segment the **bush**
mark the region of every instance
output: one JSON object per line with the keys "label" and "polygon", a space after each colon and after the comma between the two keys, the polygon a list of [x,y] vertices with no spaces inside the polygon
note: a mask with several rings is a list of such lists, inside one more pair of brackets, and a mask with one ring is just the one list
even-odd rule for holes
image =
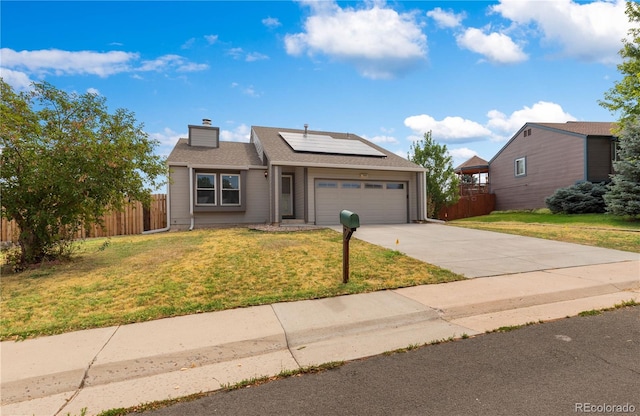
{"label": "bush", "polygon": [[605,202],[603,196],[607,191],[607,187],[604,183],[594,184],[590,182],[581,182],[569,187],[557,189],[553,195],[546,198],[545,203],[552,213],[580,214],[593,213],[604,213],[606,208]]}

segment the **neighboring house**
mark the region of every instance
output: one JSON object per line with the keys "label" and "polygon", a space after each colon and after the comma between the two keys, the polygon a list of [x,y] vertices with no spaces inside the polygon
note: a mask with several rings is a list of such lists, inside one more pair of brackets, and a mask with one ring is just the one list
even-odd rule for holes
{"label": "neighboring house", "polygon": [[616,158],[616,139],[611,132],[616,123],[604,122],[569,122],[565,123],[526,123],[489,162],[490,182],[490,192],[496,194],[496,210],[525,209],[545,208],[545,198],[553,194],[558,188],[567,187],[582,181],[598,182],[609,181],[609,175],[613,173],[612,161]]}
{"label": "neighboring house", "polygon": [[168,158],[170,177],[168,196],[170,226],[174,229],[188,229],[226,224],[278,224],[286,222],[326,225],[339,224],[339,212],[344,208],[359,214],[361,224],[403,223],[425,219],[425,169],[354,134],[312,131],[281,128],[252,127],[249,143],[220,141],[219,127],[212,127],[209,120],[203,120],[203,125],[189,125],[189,138],[179,140]]}

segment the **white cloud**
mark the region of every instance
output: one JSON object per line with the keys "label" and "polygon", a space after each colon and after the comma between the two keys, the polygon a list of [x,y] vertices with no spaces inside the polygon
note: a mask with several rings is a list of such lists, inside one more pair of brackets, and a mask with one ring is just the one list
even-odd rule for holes
{"label": "white cloud", "polygon": [[269,17],[262,19],[262,24],[267,27],[270,28],[274,28],[278,27],[282,25],[278,19],[276,18]]}
{"label": "white cloud", "polygon": [[373,4],[367,3],[365,8],[340,8],[335,2],[301,2],[311,7],[313,14],[305,20],[305,32],[286,35],[284,43],[288,54],[299,55],[306,51],[309,55],[324,54],[334,59],[346,62],[356,67],[363,76],[374,79],[392,78],[409,70],[425,59],[427,47],[426,37],[422,32],[413,14],[405,13],[401,14],[379,2]]}
{"label": "white cloud", "polygon": [[251,62],[261,60],[265,60],[270,58],[266,55],[256,52],[251,52],[253,53],[248,53],[245,58],[245,59],[247,62]]}
{"label": "white cloud", "polygon": [[194,44],[196,40],[195,38],[189,38],[182,46],[181,44],[181,49],[190,49]]}
{"label": "white cloud", "polygon": [[461,159],[465,161],[478,154],[477,153],[477,152],[471,149],[465,147],[461,147],[463,148],[448,149],[448,153],[454,158],[457,159]]}
{"label": "white cloud", "polygon": [[208,65],[204,64],[198,64],[190,62],[180,55],[169,54],[160,57],[153,60],[143,61],[141,66],[134,70],[143,72],[150,71],[161,71],[172,68],[180,72],[191,72],[204,70],[208,68]]}
{"label": "white cloud", "polygon": [[231,85],[232,88],[238,88],[242,93],[251,97],[257,98],[261,96],[262,95],[260,92],[256,91],[255,87],[252,85],[246,86],[242,86],[238,83],[236,82],[232,82]]}
{"label": "white cloud", "polygon": [[21,91],[30,90],[32,81],[28,75],[22,72],[9,69],[8,68],[0,67],[0,75],[6,83],[10,85],[14,90]]}
{"label": "white cloud", "polygon": [[101,95],[99,90],[95,88],[88,88],[87,91],[87,93],[97,95]]}
{"label": "white cloud", "polygon": [[233,57],[233,59],[240,60],[244,60],[247,62],[253,62],[253,61],[269,59],[269,56],[256,52],[245,52],[241,47],[231,48],[231,49],[227,50],[227,54]]}
{"label": "white cloud", "polygon": [[25,70],[30,73],[45,74],[52,72],[57,75],[95,75],[103,77],[131,70],[131,64],[138,58],[138,54],[119,51],[102,52],[86,51],[65,51],[57,49],[28,51],[24,50],[19,52],[8,48],[2,48],[0,52],[2,56],[2,63],[5,67]]}
{"label": "white cloud", "polygon": [[218,35],[205,35],[204,37],[207,42],[211,45],[217,42],[218,40]]}
{"label": "white cloud", "polygon": [[527,122],[563,122],[576,120],[576,118],[567,112],[558,104],[550,102],[539,101],[531,107],[525,106],[521,109],[513,112],[508,116],[497,110],[492,110],[487,113],[489,120],[486,126],[495,133],[492,140],[504,140],[509,138],[520,128]]}
{"label": "white cloud", "polygon": [[434,140],[447,143],[463,143],[488,140],[495,142],[507,140],[527,122],[563,122],[577,120],[574,116],[567,112],[558,104],[551,102],[540,101],[531,106],[525,106],[521,109],[512,112],[509,116],[496,109],[490,110],[487,114],[488,121],[484,124],[457,116],[448,116],[441,120],[436,120],[432,116],[424,114],[407,117],[403,123],[408,127],[415,133],[407,138],[412,141],[420,140],[426,132],[431,131]]}
{"label": "white cloud", "polygon": [[152,60],[146,60],[138,63],[139,54],[119,51],[102,52],[88,51],[65,51],[56,49],[19,52],[3,47],[0,51],[2,55],[2,64],[7,68],[14,71],[19,71],[23,74],[22,79],[30,74],[35,74],[40,77],[52,74],[59,76],[68,75],[96,75],[103,78],[120,73],[133,73],[138,72],[174,70],[184,72],[200,71],[207,69],[209,65],[193,63],[178,55],[165,55]]}
{"label": "white cloud", "polygon": [[442,28],[454,28],[460,26],[462,20],[466,17],[464,13],[456,14],[452,11],[445,11],[439,7],[436,8],[427,12],[427,16],[435,20],[437,25]]}
{"label": "white cloud", "polygon": [[447,149],[449,151],[447,153],[452,157],[453,161],[453,166],[456,167],[460,165],[468,160],[472,157],[477,155],[477,152],[471,149],[464,147],[461,148]]}
{"label": "white cloud", "polygon": [[521,62],[527,60],[527,56],[517,44],[506,34],[494,32],[486,34],[481,30],[476,28],[469,28],[455,37],[458,45],[484,56],[491,62],[501,64],[509,64]]}
{"label": "white cloud", "polygon": [[220,130],[220,138],[222,141],[245,142],[249,142],[250,138],[250,127],[245,124],[240,124],[232,130]]}
{"label": "white cloud", "polygon": [[590,62],[598,62],[606,64],[616,63],[620,61],[618,52],[622,48],[621,39],[625,38],[628,30],[631,26],[625,13],[625,0],[601,1],[596,1],[589,3],[580,3],[569,0],[540,1],[534,0],[501,0],[500,4],[493,6],[492,10],[520,25],[533,24],[542,32],[544,41],[548,44],[558,44],[564,56],[572,57]]}
{"label": "white cloud", "polygon": [[381,144],[396,144],[400,142],[395,138],[396,137],[385,135],[378,135],[370,138],[366,136],[363,136],[365,139],[374,143]]}
{"label": "white cloud", "polygon": [[[421,135],[418,139],[424,134],[431,131],[434,140],[449,142],[468,142],[482,140],[490,137],[492,133],[489,129],[476,122],[458,117],[446,117],[442,120],[436,120],[432,117],[424,114],[407,117],[404,121],[404,124],[416,133]],[[411,140],[415,140],[412,135]]]}
{"label": "white cloud", "polygon": [[149,133],[149,137],[154,140],[158,141],[160,146],[163,147],[173,148],[177,142],[181,138],[188,137],[188,133],[177,133],[169,128],[165,128],[160,132]]}

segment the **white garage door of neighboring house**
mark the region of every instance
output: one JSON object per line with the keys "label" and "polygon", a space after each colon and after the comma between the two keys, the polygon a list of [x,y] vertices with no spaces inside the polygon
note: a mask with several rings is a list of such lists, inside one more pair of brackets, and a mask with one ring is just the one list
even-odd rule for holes
{"label": "white garage door of neighboring house", "polygon": [[408,206],[407,182],[345,180],[326,180],[316,179],[315,184],[315,221],[317,225],[332,225],[339,224],[339,214],[341,210],[346,209],[359,214],[360,224],[389,224],[406,223]]}

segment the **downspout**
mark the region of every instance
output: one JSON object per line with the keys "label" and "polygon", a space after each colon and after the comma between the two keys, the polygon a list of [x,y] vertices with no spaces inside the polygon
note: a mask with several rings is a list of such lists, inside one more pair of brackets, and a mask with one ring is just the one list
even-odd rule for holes
{"label": "downspout", "polygon": [[188,166],[189,172],[189,204],[190,224],[189,231],[192,231],[195,225],[194,211],[193,200],[193,194],[194,188],[193,183],[194,185],[193,178],[193,170],[191,166],[190,165]]}
{"label": "downspout", "polygon": [[425,170],[422,174],[423,185],[422,188],[424,191],[424,197],[423,199],[424,203],[422,209],[423,207],[423,212],[424,220],[428,220],[428,198],[427,177],[427,173]]}

